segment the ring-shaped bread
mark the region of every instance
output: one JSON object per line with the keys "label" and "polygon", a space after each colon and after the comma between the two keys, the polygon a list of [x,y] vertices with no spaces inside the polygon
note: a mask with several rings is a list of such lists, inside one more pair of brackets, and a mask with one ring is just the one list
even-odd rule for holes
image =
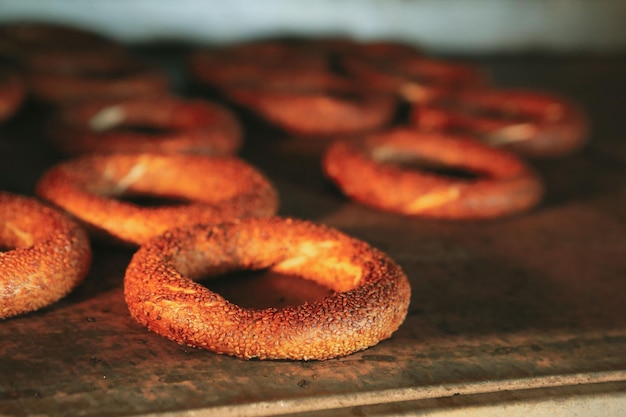
{"label": "ring-shaped bread", "polygon": [[184,99],[168,95],[152,97],[139,97],[124,99],[89,100],[67,105],[60,108],[50,122],[47,131],[49,139],[64,154],[71,155],[91,153],[142,152],[185,153],[215,155],[227,155],[236,153],[242,145],[242,129],[235,115],[223,106],[201,99]]}
{"label": "ring-shaped bread", "polygon": [[[70,213],[84,224],[96,236],[112,242],[131,246],[140,244],[170,228],[198,222],[212,223],[240,217],[267,216],[275,214],[278,206],[277,192],[268,179],[257,169],[239,158],[231,157],[214,157],[180,154],[143,154],[126,154],[86,155],[62,162],[52,167],[41,176],[36,187],[37,195]],[[175,204],[146,205],[133,202],[132,197],[151,197],[157,199],[174,200]]]}
{"label": "ring-shaped bread", "polygon": [[146,96],[165,94],[169,89],[169,81],[166,75],[162,70],[145,64],[134,59],[129,59],[112,68],[90,68],[86,70],[66,71],[30,71],[26,76],[29,88],[34,97],[43,102],[55,104],[64,104],[76,101],[107,98],[122,98]]}
{"label": "ring-shaped bread", "polygon": [[327,71],[329,67],[327,59],[324,55],[316,51],[312,51],[297,44],[293,44],[277,41],[261,41],[233,45],[217,48],[202,48],[191,52],[188,57],[187,66],[191,78],[203,84],[222,90],[238,86],[242,84],[263,83],[265,79],[275,72],[281,73],[285,71]]}
{"label": "ring-shaped bread", "polygon": [[[126,271],[124,282],[125,299],[133,317],[151,331],[180,343],[242,358],[310,360],[322,360],[347,355],[374,345],[391,336],[405,319],[410,299],[410,285],[401,268],[385,254],[363,242],[328,227],[302,220],[273,217],[244,219],[217,225],[199,225],[167,232],[143,245],[133,257]],[[333,290],[333,294],[318,301],[280,308],[253,309],[237,306],[194,280],[215,276],[231,271],[266,269],[312,280]]]}
{"label": "ring-shaped bread", "polygon": [[359,92],[327,91],[322,90],[303,92],[298,91],[268,90],[253,88],[248,89],[240,88],[229,91],[230,97],[234,100],[245,105],[272,123],[292,134],[307,136],[323,136],[362,133],[381,128],[389,124],[395,115],[396,105],[396,100],[389,96],[363,91]]}
{"label": "ring-shaped bread", "polygon": [[[326,149],[322,163],[325,174],[347,196],[361,203],[383,210],[414,216],[454,219],[469,219],[498,217],[526,211],[538,204],[543,194],[542,181],[532,168],[514,154],[502,149],[494,148],[471,138],[430,134],[408,128],[397,128],[354,140],[337,140]],[[445,171],[458,171],[469,176],[451,175]]]}
{"label": "ring-shaped bread", "polygon": [[370,90],[398,96],[411,103],[426,103],[466,89],[484,87],[488,82],[489,77],[483,69],[471,64],[448,60],[429,58],[425,56],[416,56],[398,57],[394,59],[380,60],[368,59],[361,57],[347,55],[340,60],[342,68],[351,76],[358,80]]}
{"label": "ring-shaped bread", "polygon": [[310,42],[289,42],[267,41],[256,43],[244,44],[212,50],[208,49],[196,51],[190,55],[188,66],[193,78],[217,89],[232,102],[247,108],[288,133],[306,136],[323,136],[366,132],[384,126],[394,117],[397,103],[394,97],[369,91],[353,80],[332,71],[330,52]]}
{"label": "ring-shaped bread", "polygon": [[130,50],[122,45],[114,43],[93,44],[80,47],[65,47],[61,46],[25,51],[16,59],[27,72],[44,72],[63,73],[96,72],[102,74],[115,71],[119,68],[124,66],[134,59]]}
{"label": "ring-shaped bread", "polygon": [[58,301],[69,293],[82,281],[88,272],[91,261],[91,249],[87,235],[79,225],[64,214],[33,198],[0,191],[0,245],[8,250],[0,253],[0,319],[37,310]]}
{"label": "ring-shaped bread", "polygon": [[526,90],[475,90],[453,95],[439,102],[415,106],[411,114],[412,121],[422,129],[433,131],[450,132],[460,132],[477,137],[494,146],[501,146],[530,157],[551,157],[569,154],[581,148],[587,140],[589,125],[586,115],[574,102],[550,93]]}

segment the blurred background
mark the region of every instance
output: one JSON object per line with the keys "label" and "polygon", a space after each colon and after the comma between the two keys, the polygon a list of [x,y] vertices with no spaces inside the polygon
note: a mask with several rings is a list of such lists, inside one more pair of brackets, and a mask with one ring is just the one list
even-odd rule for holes
{"label": "blurred background", "polygon": [[43,20],[85,26],[126,42],[140,43],[150,41],[210,42],[225,43],[277,35],[345,35],[364,40],[383,38],[419,44],[425,49],[445,53],[483,54],[490,53],[553,52],[621,52],[626,50],[626,1],[620,0],[306,0],[302,1],[274,0],[255,1],[246,0],[213,1],[191,0],[111,0],[105,1],[89,0],[77,1],[55,0],[0,0],[0,23],[15,20]]}

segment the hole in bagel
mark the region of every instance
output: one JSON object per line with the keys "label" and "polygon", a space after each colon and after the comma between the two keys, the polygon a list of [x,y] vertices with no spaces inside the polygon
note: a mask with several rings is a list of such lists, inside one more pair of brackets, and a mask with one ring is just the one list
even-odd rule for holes
{"label": "hole in bagel", "polygon": [[157,138],[160,136],[164,136],[170,134],[174,132],[174,130],[163,127],[157,126],[135,125],[125,125],[114,127],[115,131],[119,132],[136,134],[143,135],[149,137],[153,137]]}
{"label": "hole in bagel", "polygon": [[186,205],[191,203],[191,201],[181,198],[176,197],[141,194],[124,194],[116,197],[116,199],[125,202],[144,207],[174,207]]}
{"label": "hole in bagel", "polygon": [[301,305],[307,302],[321,301],[326,297],[333,294],[333,290],[310,280],[294,275],[276,272],[270,269],[265,269],[254,271],[248,270],[229,273],[212,278],[203,278],[197,281],[210,290],[219,294],[231,302],[244,308],[255,308],[259,309],[270,308],[278,308]]}
{"label": "hole in bagel", "polygon": [[445,164],[440,161],[414,154],[399,153],[387,153],[383,155],[377,151],[374,156],[377,161],[384,164],[400,168],[406,170],[411,170],[428,173],[439,176],[469,181],[478,179],[480,174],[463,168]]}

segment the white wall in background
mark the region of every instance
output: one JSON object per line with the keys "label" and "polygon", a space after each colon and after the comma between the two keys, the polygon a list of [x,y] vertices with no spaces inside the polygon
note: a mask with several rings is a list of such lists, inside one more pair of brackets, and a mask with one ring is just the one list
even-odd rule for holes
{"label": "white wall in background", "polygon": [[346,34],[360,39],[387,38],[418,43],[427,48],[445,52],[488,52],[536,49],[552,51],[626,51],[626,1],[620,0],[256,0],[0,0],[0,22],[22,19],[43,19],[84,25],[104,32],[125,41],[136,42],[158,39],[170,39],[200,42],[227,42],[279,34]]}

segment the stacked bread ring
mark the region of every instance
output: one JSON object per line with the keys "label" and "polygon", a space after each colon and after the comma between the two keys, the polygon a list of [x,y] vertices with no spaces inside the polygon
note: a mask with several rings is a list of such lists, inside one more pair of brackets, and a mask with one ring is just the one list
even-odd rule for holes
{"label": "stacked bread ring", "polygon": [[91,262],[91,250],[87,236],[79,226],[66,215],[43,204],[35,199],[8,193],[0,192],[0,246],[10,249],[0,255],[0,319],[37,310],[59,300],[66,295],[80,283],[86,275]]}
{"label": "stacked bread ring", "polygon": [[124,97],[162,93],[168,90],[168,81],[164,72],[145,63],[135,57],[128,48],[102,35],[86,30],[56,24],[36,23],[11,23],[0,26],[0,54],[5,55],[21,68],[29,93],[39,101],[55,105],[60,105],[72,101],[102,97]]}
{"label": "stacked bread ring", "polygon": [[266,41],[268,42],[256,42],[220,47],[204,48],[191,52],[188,61],[189,71],[195,79],[220,90],[227,91],[231,86],[245,84],[263,82],[266,76],[279,71],[296,71],[300,70],[317,71],[324,71],[328,69],[328,65],[323,56],[313,51],[300,49],[296,45],[288,43]]}
{"label": "stacked bread ring", "polygon": [[394,98],[364,89],[353,81],[332,71],[329,57],[324,49],[297,43],[266,42],[230,48],[198,50],[189,57],[189,69],[195,79],[219,90],[233,102],[248,108],[289,133],[306,136],[323,136],[358,133],[382,127],[389,123],[395,114],[396,104]]}
{"label": "stacked bread ring", "polygon": [[[429,57],[417,48],[391,42],[360,43],[342,39],[323,39],[306,41],[263,43],[219,50],[219,60],[215,51],[200,50],[190,56],[190,74],[201,82],[214,86],[236,102],[245,104],[272,122],[297,135],[321,134],[339,139],[324,151],[322,166],[324,173],[348,197],[380,209],[414,216],[456,219],[492,218],[522,213],[535,207],[543,196],[542,179],[522,157],[563,156],[580,149],[586,141],[588,125],[583,112],[569,100],[541,91],[499,89],[490,84],[490,77],[482,68],[461,62]],[[326,96],[316,96],[315,112],[300,103],[314,103],[311,93],[326,89],[346,97],[356,90],[374,93],[370,114],[381,116],[373,123],[363,123],[360,130],[349,124],[351,120],[375,120],[357,112],[350,113]],[[411,111],[405,120],[389,117],[389,112],[380,112],[384,98],[409,104]],[[436,172],[424,166],[426,158],[428,163],[463,171],[472,178],[455,178],[440,170]],[[223,76],[233,62],[246,63],[245,68],[232,77]],[[288,56],[294,67],[281,67],[275,59]],[[397,162],[417,159],[421,162],[411,167]],[[312,70],[304,70],[299,63],[311,63]],[[246,51],[253,51],[250,61],[245,61]],[[357,136],[349,139],[339,137],[348,133]],[[328,126],[317,118],[329,120]],[[228,60],[230,52],[236,59]]]}
{"label": "stacked bread ring", "polygon": [[463,90],[484,87],[487,83],[488,77],[480,68],[466,64],[444,60],[429,58],[422,55],[400,56],[385,60],[351,55],[347,55],[341,59],[341,64],[348,73],[375,91],[395,95],[410,102],[425,103]]}
{"label": "stacked bread ring", "polygon": [[96,97],[112,97],[119,98],[137,96],[146,96],[164,93],[168,89],[167,80],[164,74],[143,64],[132,62],[121,65],[115,69],[97,70],[78,70],[67,73],[59,72],[41,72],[31,73],[28,78],[31,89],[37,98],[45,102],[58,103],[69,102],[88,99]]}
{"label": "stacked bread ring", "polygon": [[423,130],[443,132],[461,132],[475,136],[491,145],[506,147],[518,153],[533,157],[550,157],[567,155],[574,152],[584,145],[588,132],[588,122],[582,110],[571,101],[553,94],[535,91],[515,90],[492,90],[467,91],[414,108],[412,114],[412,122]]}
{"label": "stacked bread ring", "polygon": [[[176,154],[152,154],[121,153],[103,155],[93,154],[64,161],[49,169],[40,179],[36,188],[37,195],[72,214],[96,235],[110,241],[127,245],[138,245],[171,228],[196,223],[214,223],[234,218],[273,215],[277,208],[277,196],[274,188],[267,179],[252,166],[235,157],[211,157]],[[122,200],[135,196],[149,196],[172,200],[174,204],[168,204],[152,207]]]}
{"label": "stacked bread ring", "polygon": [[[323,167],[326,174],[345,194],[359,202],[381,209],[414,216],[454,219],[471,219],[496,217],[514,214],[528,210],[538,203],[543,193],[541,181],[534,171],[513,154],[480,143],[468,138],[426,134],[415,129],[404,128],[371,135],[362,140],[341,140],[330,145],[324,156]],[[443,168],[459,170],[474,174],[474,178],[455,178],[449,175],[437,173]],[[405,164],[415,162],[419,168],[409,170]]]}
{"label": "stacked bread ring", "polygon": [[238,120],[229,110],[222,106],[205,100],[180,98],[168,94],[149,98],[141,97],[82,101],[64,106],[57,110],[47,126],[48,137],[54,146],[67,156],[88,153],[147,152],[181,153],[214,155],[234,155],[242,145],[242,129]]}
{"label": "stacked bread ring", "polygon": [[[144,245],[134,256],[125,274],[125,298],[133,317],[151,330],[177,342],[243,358],[321,360],[347,355],[376,344],[396,331],[406,316],[410,297],[410,286],[402,270],[387,256],[366,244],[327,227],[293,219],[268,218],[240,220],[215,226],[200,225],[168,232]],[[245,309],[232,303],[192,280],[235,270],[266,268],[310,279],[333,289],[335,293],[321,301],[293,307],[259,309]]]}
{"label": "stacked bread ring", "polygon": [[327,90],[323,92],[308,93],[301,91],[294,91],[268,90],[261,88],[238,87],[232,90],[230,96],[234,100],[251,108],[266,118],[290,133],[304,136],[326,136],[348,134],[353,134],[374,130],[387,124],[394,115],[395,103],[390,97],[364,93],[356,90],[343,92]]}

